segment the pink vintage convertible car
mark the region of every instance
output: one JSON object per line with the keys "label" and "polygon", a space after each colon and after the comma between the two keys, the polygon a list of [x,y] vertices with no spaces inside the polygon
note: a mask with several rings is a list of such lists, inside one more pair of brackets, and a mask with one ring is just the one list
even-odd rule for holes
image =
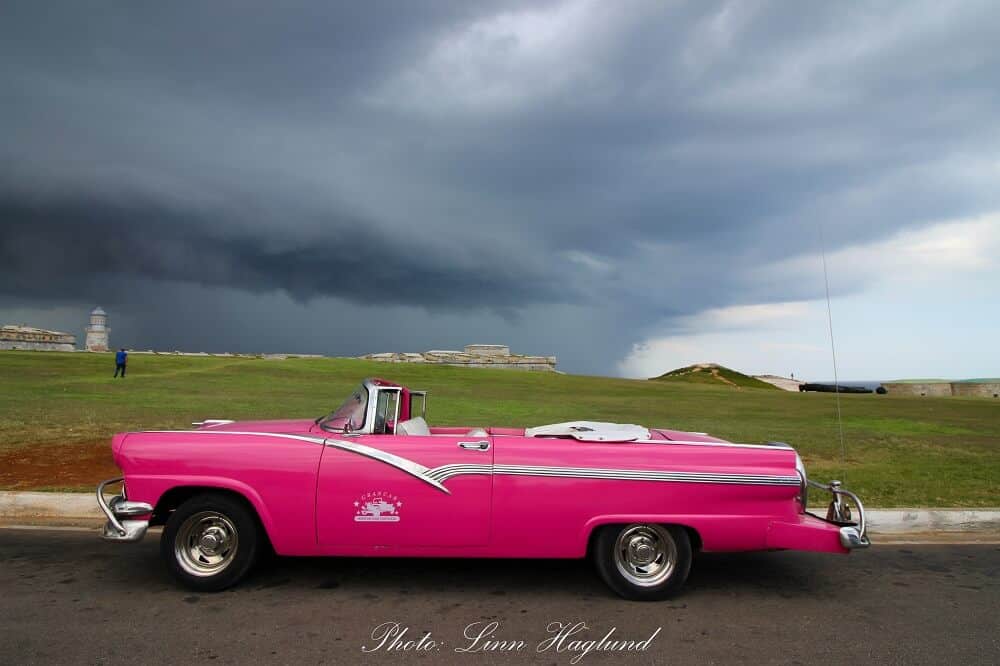
{"label": "pink vintage convertible car", "polygon": [[[662,599],[679,590],[688,575],[693,551],[740,551],[790,549],[842,553],[868,546],[863,509],[858,498],[835,482],[825,486],[808,480],[800,458],[790,446],[733,444],[704,434],[620,424],[573,422],[530,428],[429,427],[425,422],[426,394],[381,379],[367,379],[333,413],[315,420],[249,421],[207,420],[192,430],[125,433],[112,438],[113,457],[125,476],[100,483],[97,500],[107,517],[103,538],[127,543],[142,539],[149,525],[164,525],[160,550],[171,572],[182,582],[202,591],[221,590],[243,579],[262,550],[269,547],[280,555],[592,558],[605,581],[617,593],[630,599]],[[825,519],[805,512],[809,485],[831,491],[833,499]],[[104,488],[122,481],[120,494],[106,501]],[[847,498],[856,506],[858,521],[852,523]]]}

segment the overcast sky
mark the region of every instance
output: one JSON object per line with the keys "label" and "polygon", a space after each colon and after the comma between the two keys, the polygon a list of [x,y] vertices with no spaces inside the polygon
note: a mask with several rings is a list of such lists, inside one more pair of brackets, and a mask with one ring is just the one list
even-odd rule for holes
{"label": "overcast sky", "polygon": [[109,311],[114,346],[213,351],[311,352],[332,355],[453,348],[472,342],[510,344],[515,352],[556,355],[563,371],[644,377],[693,362],[716,361],[744,370],[827,380],[832,376],[821,251],[825,246],[841,378],[1000,376],[1000,16],[993,2],[523,2],[457,2],[5,3],[0,22],[0,323],[25,323],[82,334],[88,311],[99,304]]}

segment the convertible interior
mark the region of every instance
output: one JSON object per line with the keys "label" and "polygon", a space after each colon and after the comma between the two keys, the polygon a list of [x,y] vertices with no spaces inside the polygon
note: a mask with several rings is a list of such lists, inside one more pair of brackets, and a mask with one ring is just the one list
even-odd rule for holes
{"label": "convertible interior", "polygon": [[401,435],[421,436],[440,435],[448,435],[463,434],[470,437],[486,437],[491,434],[487,429],[479,427],[470,429],[446,427],[436,427],[432,430],[428,425],[423,417],[418,416],[401,422],[396,427],[396,434]]}

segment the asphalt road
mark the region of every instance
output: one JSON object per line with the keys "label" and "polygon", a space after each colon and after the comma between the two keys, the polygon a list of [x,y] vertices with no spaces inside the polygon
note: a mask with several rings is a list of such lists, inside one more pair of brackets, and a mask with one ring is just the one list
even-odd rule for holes
{"label": "asphalt road", "polygon": [[[258,663],[521,663],[531,661],[554,664],[625,663],[843,663],[860,660],[881,663],[1000,663],[1000,545],[880,546],[848,557],[794,553],[699,556],[684,594],[673,601],[650,604],[627,602],[612,596],[584,561],[277,559],[236,589],[215,595],[195,594],[175,586],[160,563],[155,535],[136,545],[105,544],[89,533],[0,529],[0,663]],[[597,640],[614,627],[612,639],[645,640],[658,629],[646,651],[626,653],[570,651],[574,640]],[[454,652],[474,644],[462,635],[471,622],[474,635],[493,622],[498,623],[492,639],[521,649],[503,652]],[[370,636],[377,626],[388,621],[409,629],[402,639],[420,644],[407,651],[388,649]],[[588,628],[541,653],[552,622],[584,622]]]}

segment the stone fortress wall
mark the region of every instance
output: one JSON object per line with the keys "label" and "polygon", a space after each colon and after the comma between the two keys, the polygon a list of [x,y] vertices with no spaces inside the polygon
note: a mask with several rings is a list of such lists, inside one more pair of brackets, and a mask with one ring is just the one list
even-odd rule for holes
{"label": "stone fortress wall", "polygon": [[76,337],[66,333],[25,326],[5,325],[0,328],[0,350],[66,351],[75,351]]}
{"label": "stone fortress wall", "polygon": [[983,382],[887,382],[883,385],[891,395],[901,395],[935,397],[949,397],[953,396],[972,397],[1000,397],[1000,382],[987,381]]}
{"label": "stone fortress wall", "polygon": [[512,354],[508,346],[502,345],[471,344],[465,346],[463,351],[443,350],[432,350],[420,353],[394,352],[367,354],[357,358],[372,361],[394,363],[416,363],[448,365],[462,367],[472,367],[537,371],[556,371],[557,358],[553,356],[537,356]]}
{"label": "stone fortress wall", "polygon": [[952,395],[957,396],[988,397],[1000,398],[1000,382],[956,382],[951,385],[952,389]]}

